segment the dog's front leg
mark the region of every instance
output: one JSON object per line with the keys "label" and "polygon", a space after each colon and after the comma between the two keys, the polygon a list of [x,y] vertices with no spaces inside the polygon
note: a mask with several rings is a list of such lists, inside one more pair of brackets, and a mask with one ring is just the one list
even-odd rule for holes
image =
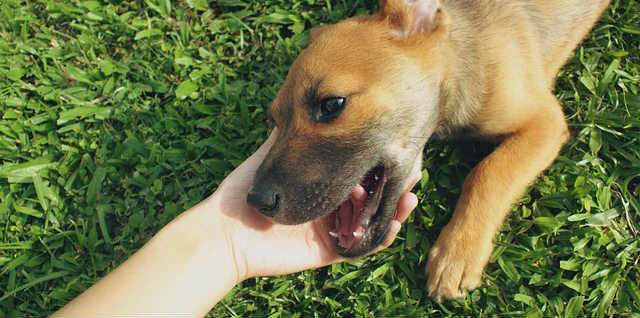
{"label": "dog's front leg", "polygon": [[437,299],[462,297],[465,290],[473,289],[480,284],[483,269],[488,262],[492,249],[492,240],[508,212],[512,203],[523,193],[529,183],[554,160],[569,135],[562,111],[554,97],[548,93],[531,100],[544,104],[528,107],[530,115],[515,121],[511,118],[492,118],[496,122],[487,124],[487,130],[498,127],[497,122],[511,122],[510,127],[499,128],[509,136],[486,158],[475,167],[467,178],[463,187],[463,191],[451,220],[441,233],[437,241],[430,251],[427,268],[429,295]]}

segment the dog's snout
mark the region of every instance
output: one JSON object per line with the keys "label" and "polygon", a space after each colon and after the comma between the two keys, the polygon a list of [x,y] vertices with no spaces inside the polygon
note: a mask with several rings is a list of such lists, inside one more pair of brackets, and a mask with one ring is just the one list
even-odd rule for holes
{"label": "dog's snout", "polygon": [[254,207],[259,211],[267,216],[272,217],[277,213],[279,204],[280,196],[278,193],[272,190],[264,189],[260,189],[255,187],[247,194],[247,202]]}

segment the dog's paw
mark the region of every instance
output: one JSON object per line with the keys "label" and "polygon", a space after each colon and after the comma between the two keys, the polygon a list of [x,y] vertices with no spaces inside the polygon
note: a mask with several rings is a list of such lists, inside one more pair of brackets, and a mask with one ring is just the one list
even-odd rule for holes
{"label": "dog's paw", "polygon": [[491,238],[480,238],[463,231],[452,231],[445,227],[430,252],[426,269],[428,278],[427,287],[429,296],[437,300],[459,298],[464,296],[465,291],[474,289],[480,285],[483,270],[490,256],[492,248]]}

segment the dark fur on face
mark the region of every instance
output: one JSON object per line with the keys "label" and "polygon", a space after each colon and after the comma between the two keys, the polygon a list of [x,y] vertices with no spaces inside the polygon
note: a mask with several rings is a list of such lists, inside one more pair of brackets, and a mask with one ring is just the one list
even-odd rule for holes
{"label": "dark fur on face", "polygon": [[[313,220],[330,212],[346,199],[355,185],[370,167],[364,166],[362,162],[366,162],[374,155],[371,150],[367,151],[366,145],[352,141],[323,139],[314,141],[309,137],[310,142],[301,148],[292,145],[291,138],[281,137],[269,153],[256,175],[255,186],[267,185],[280,194],[281,205],[273,217],[275,221],[285,224],[298,224]],[[298,151],[289,151],[295,147]]]}
{"label": "dark fur on face", "polygon": [[280,203],[273,217],[275,221],[284,224],[298,224],[317,219],[336,209],[340,204],[346,200],[354,187],[370,169],[380,164],[384,166],[388,181],[383,189],[382,198],[370,226],[362,239],[354,246],[347,250],[338,248],[338,252],[346,256],[359,256],[367,253],[380,244],[386,236],[389,229],[389,225],[394,216],[398,199],[404,190],[402,182],[397,182],[406,178],[411,166],[406,167],[385,156],[379,151],[384,146],[376,144],[385,142],[378,137],[364,134],[357,136],[351,135],[351,140],[319,140],[310,142],[298,151],[290,151],[290,141],[285,137],[280,137],[257,172],[254,187],[274,189],[280,196]]}

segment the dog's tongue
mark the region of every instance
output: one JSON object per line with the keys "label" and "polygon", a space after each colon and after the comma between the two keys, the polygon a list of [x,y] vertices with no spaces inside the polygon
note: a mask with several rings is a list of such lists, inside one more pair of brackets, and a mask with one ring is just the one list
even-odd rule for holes
{"label": "dog's tongue", "polygon": [[344,248],[349,248],[360,238],[364,235],[366,225],[361,222],[360,217],[365,206],[365,202],[367,198],[367,191],[359,184],[357,184],[352,191],[349,197],[338,209],[336,213],[335,224],[335,228],[331,235],[338,239],[338,245]]}

